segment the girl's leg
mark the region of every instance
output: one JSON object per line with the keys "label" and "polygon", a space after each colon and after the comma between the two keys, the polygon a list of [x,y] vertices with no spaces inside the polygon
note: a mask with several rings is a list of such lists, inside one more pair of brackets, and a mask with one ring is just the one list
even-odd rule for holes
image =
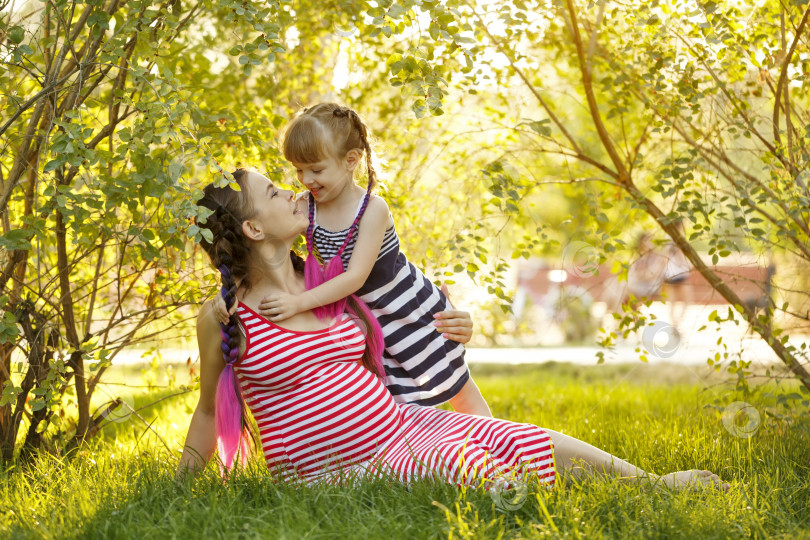
{"label": "girl's leg", "polygon": [[660,476],[649,473],[621,459],[595,447],[585,442],[549,429],[543,428],[550,436],[554,445],[555,460],[558,470],[565,470],[572,473],[576,476],[589,475],[597,475],[612,476],[634,482],[643,481],[662,485],[670,488],[679,489],[703,486],[721,486],[728,490],[728,484],[723,484],[718,476],[709,471],[693,470],[675,472]]}
{"label": "girl's leg", "polygon": [[457,412],[468,414],[489,417],[493,416],[479,389],[471,377],[470,377],[462,388],[449,402],[453,409]]}

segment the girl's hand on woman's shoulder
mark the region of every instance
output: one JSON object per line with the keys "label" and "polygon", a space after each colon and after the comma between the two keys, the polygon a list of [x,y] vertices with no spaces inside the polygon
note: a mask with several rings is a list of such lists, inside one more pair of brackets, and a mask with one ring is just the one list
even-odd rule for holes
{"label": "girl's hand on woman's shoulder", "polygon": [[221,294],[217,294],[211,301],[212,303],[209,307],[219,323],[226,324],[229,322],[230,316],[237,312],[238,304],[236,301],[234,303],[229,311],[226,307],[225,301]]}

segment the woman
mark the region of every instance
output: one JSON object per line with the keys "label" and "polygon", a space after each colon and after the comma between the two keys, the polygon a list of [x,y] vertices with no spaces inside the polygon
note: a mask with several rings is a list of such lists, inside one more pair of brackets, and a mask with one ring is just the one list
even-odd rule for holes
{"label": "woman", "polygon": [[213,242],[202,244],[223,276],[223,292],[228,306],[238,300],[239,325],[234,321],[220,332],[209,302],[204,305],[196,322],[201,360],[201,396],[191,422],[178,472],[182,474],[202,468],[213,452],[219,434],[219,454],[225,468],[232,468],[236,454],[243,459],[248,450],[245,411],[248,407],[257,422],[267,465],[280,477],[331,481],[349,477],[367,478],[384,475],[406,481],[418,478],[433,478],[457,484],[478,485],[520,473],[533,475],[548,485],[554,484],[557,468],[582,470],[634,480],[655,481],[675,489],[693,485],[719,485],[719,478],[707,471],[682,471],[658,477],[581,441],[534,426],[395,402],[376,374],[382,373],[365,343],[366,308],[350,300],[345,314],[326,325],[311,312],[298,313],[278,326],[255,313],[262,298],[276,292],[298,294],[305,289],[301,260],[290,253],[293,243],[309,224],[305,205],[296,203],[293,192],[279,189],[258,172],[242,171],[233,177],[241,189],[207,187],[200,203],[214,211],[205,223],[213,234]]}

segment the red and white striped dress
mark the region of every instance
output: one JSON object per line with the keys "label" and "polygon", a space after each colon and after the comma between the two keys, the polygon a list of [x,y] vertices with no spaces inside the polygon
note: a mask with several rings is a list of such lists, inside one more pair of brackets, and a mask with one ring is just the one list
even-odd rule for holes
{"label": "red and white striped dress", "polygon": [[397,403],[381,381],[360,364],[365,345],[364,335],[347,314],[327,328],[314,331],[298,331],[281,328],[240,303],[239,314],[246,338],[246,350],[235,366],[243,396],[258,424],[264,456],[269,467],[285,478],[300,477],[307,481],[338,481],[342,478],[385,476],[405,481],[429,477],[457,484],[475,485],[517,474],[536,474],[540,481],[552,486],[555,476],[552,442],[548,434],[536,426],[458,413],[410,404]]}

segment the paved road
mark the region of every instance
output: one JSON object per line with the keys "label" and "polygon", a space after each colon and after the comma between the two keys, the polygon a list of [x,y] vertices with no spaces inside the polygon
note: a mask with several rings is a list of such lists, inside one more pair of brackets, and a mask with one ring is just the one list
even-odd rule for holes
{"label": "paved road", "polygon": [[[707,359],[724,350],[717,342],[717,334],[704,333],[688,338],[675,338],[660,332],[655,339],[646,339],[642,336],[619,345],[612,351],[605,351],[605,362],[613,364],[639,362],[641,354],[645,354],[649,363],[665,362],[683,365],[706,365]],[[559,346],[555,347],[509,348],[467,348],[466,359],[471,363],[494,363],[515,364],[542,363],[551,361],[587,365],[596,365],[598,351],[603,350],[595,346]],[[726,337],[730,359],[741,358],[762,363],[770,363],[779,361],[764,341],[752,338],[738,339]],[[198,360],[197,351],[188,349],[163,349],[161,353],[161,362],[184,363],[190,357],[193,363]],[[119,354],[113,362],[117,365],[146,363],[141,350],[127,350]],[[798,346],[803,342],[810,344],[810,337],[799,336],[791,339],[791,343]]]}

